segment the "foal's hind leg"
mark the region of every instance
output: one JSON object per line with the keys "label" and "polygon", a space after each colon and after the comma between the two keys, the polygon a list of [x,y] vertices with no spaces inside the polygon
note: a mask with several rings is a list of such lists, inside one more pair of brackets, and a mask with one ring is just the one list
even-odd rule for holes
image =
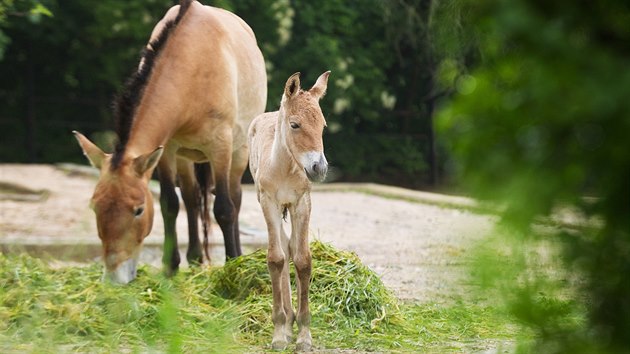
{"label": "foal's hind leg", "polygon": [[164,241],[162,262],[165,268],[165,273],[169,276],[173,275],[178,269],[180,262],[180,257],[177,244],[176,225],[176,220],[179,209],[179,199],[175,191],[175,158],[173,153],[166,151],[163,155],[157,167],[160,184],[160,199],[161,211],[164,223]]}
{"label": "foal's hind leg", "polygon": [[200,188],[195,179],[192,161],[178,158],[177,163],[177,167],[182,197],[186,209],[188,224],[189,242],[187,252],[187,258],[189,265],[198,265],[203,262],[203,258],[198,235],[198,219],[200,207]]}
{"label": "foal's hind leg", "polygon": [[299,351],[307,351],[311,349],[312,345],[312,339],[310,331],[310,323],[311,317],[309,307],[309,292],[311,273],[311,256],[308,231],[311,207],[310,202],[310,196],[306,193],[295,206],[291,208],[292,233],[290,242],[291,254],[296,269],[297,277],[297,298],[298,306],[297,313],[298,335],[296,342],[296,349]]}

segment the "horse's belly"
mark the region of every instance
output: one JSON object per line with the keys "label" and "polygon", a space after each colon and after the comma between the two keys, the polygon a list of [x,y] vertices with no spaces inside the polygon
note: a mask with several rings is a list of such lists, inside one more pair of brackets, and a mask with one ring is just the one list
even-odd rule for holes
{"label": "horse's belly", "polygon": [[177,155],[193,161],[196,162],[207,162],[208,158],[199,150],[186,148],[179,148],[177,152]]}

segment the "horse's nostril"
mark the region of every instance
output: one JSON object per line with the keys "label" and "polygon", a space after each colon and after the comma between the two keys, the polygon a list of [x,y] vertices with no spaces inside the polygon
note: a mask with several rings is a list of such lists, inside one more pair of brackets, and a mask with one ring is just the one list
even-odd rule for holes
{"label": "horse's nostril", "polygon": [[319,170],[319,165],[318,163],[314,163],[312,167],[312,169],[314,172],[318,172]]}

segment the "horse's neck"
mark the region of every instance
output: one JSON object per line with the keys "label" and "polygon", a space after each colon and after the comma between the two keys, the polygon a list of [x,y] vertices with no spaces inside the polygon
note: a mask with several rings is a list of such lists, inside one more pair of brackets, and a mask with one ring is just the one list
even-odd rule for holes
{"label": "horse's neck", "polygon": [[296,169],[299,170],[297,163],[288,148],[286,141],[285,133],[282,127],[282,113],[280,113],[276,125],[271,152],[271,164],[276,173],[280,175],[294,173]]}
{"label": "horse's neck", "polygon": [[179,120],[180,116],[176,113],[175,105],[164,100],[160,102],[155,99],[146,98],[138,108],[131,129],[126,149],[131,156],[135,156],[149,152],[154,150],[160,146],[164,146],[173,135],[179,127]]}

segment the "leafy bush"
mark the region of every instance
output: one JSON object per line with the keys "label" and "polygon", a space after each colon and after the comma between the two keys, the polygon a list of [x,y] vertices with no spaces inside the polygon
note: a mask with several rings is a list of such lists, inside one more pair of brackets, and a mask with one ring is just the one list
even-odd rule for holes
{"label": "leafy bush", "polygon": [[[508,298],[516,316],[539,332],[538,350],[549,352],[626,352],[630,346],[630,305],[630,283],[623,278],[630,270],[630,206],[628,202],[630,173],[630,141],[626,135],[630,130],[630,45],[630,30],[621,24],[630,20],[630,5],[626,2],[604,1],[577,7],[571,2],[515,1],[489,0],[469,3],[484,62],[479,68],[458,83],[459,94],[454,103],[443,110],[439,122],[450,135],[449,148],[456,156],[461,180],[477,197],[505,204],[503,237],[513,236],[511,259],[523,259],[517,270],[504,279],[511,284],[513,292]],[[528,258],[532,248],[540,247],[541,240],[550,240],[566,271],[563,278],[557,279],[548,274],[534,274]],[[542,216],[557,216],[559,210],[568,210],[575,220],[587,220],[583,225],[566,229],[559,228],[543,232],[535,226]],[[568,297],[576,312],[585,311],[585,319],[576,326],[565,326],[557,308],[547,305],[561,303]],[[556,289],[549,301],[532,301],[538,293],[548,291],[548,285]],[[564,288],[564,295],[555,291]]]}

